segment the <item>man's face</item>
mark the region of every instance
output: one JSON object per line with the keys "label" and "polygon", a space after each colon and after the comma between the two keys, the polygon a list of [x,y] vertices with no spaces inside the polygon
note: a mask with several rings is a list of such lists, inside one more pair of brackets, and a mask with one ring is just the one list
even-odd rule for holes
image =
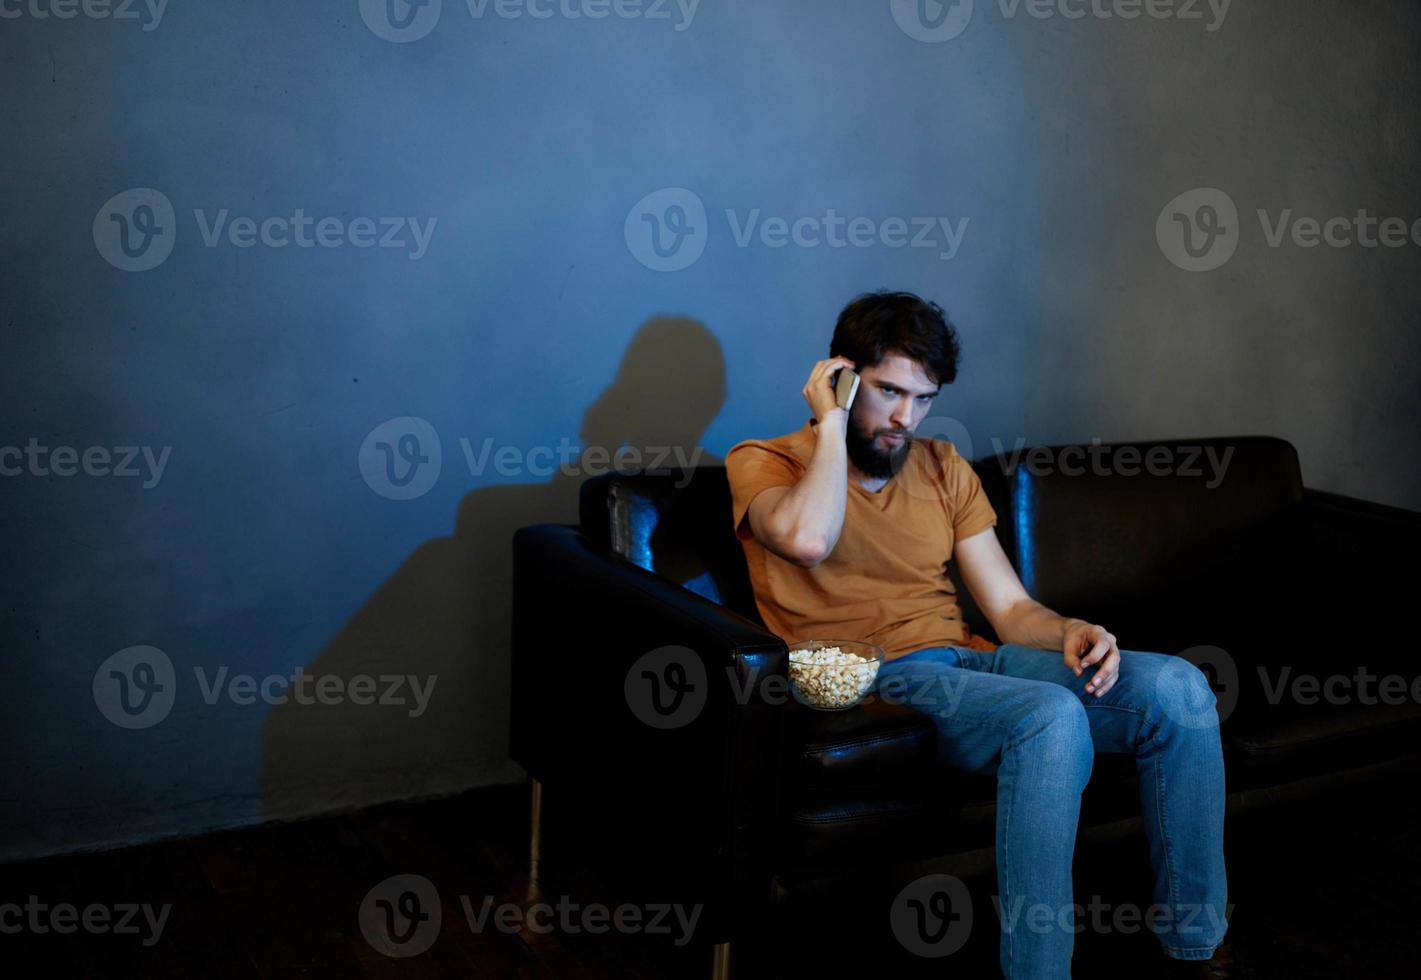
{"label": "man's face", "polygon": [[879,364],[860,371],[861,382],[852,407],[846,437],[846,445],[850,461],[861,471],[873,479],[892,477],[899,471],[909,455],[913,433],[930,409],[933,398],[940,389],[918,363],[900,355],[890,353]]}

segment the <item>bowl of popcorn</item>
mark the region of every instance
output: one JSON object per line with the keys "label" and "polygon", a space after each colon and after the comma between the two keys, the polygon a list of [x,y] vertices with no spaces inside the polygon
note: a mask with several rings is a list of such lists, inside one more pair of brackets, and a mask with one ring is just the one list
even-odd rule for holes
{"label": "bowl of popcorn", "polygon": [[856,706],[873,687],[885,653],[881,647],[860,641],[840,640],[809,640],[789,646],[788,674],[792,693],[800,703],[818,710],[842,710]]}

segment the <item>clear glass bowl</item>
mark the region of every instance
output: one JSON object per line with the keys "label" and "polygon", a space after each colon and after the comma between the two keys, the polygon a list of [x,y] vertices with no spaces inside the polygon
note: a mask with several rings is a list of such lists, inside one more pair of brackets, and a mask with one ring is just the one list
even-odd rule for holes
{"label": "clear glass bowl", "polygon": [[800,703],[817,710],[844,710],[855,706],[872,690],[886,653],[881,647],[861,641],[845,640],[809,640],[789,645],[789,675],[791,691]]}

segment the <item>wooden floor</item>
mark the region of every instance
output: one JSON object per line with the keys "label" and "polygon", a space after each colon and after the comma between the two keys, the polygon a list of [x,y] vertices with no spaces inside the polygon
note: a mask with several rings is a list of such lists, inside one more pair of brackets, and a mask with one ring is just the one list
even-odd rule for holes
{"label": "wooden floor", "polygon": [[[30,912],[0,911],[0,950],[8,977],[311,977],[668,978],[709,976],[709,954],[627,931],[571,932],[470,926],[461,904],[527,906],[527,793],[503,786],[436,802],[387,806],[351,815],[0,867],[0,903],[103,906],[122,916],[124,906],[172,906],[158,939],[140,912],[132,921],[137,934],[78,928],[70,934],[35,931]],[[1302,980],[1359,976],[1378,978],[1415,976],[1416,929],[1421,923],[1421,808],[1414,804],[1382,808],[1341,800],[1243,826],[1230,832],[1231,943],[1239,977]],[[785,913],[763,941],[733,950],[734,977],[989,977],[995,975],[996,922],[976,926],[966,948],[944,960],[917,959],[894,942],[878,897],[866,894]],[[424,876],[439,890],[443,922],[425,953],[396,959],[377,951],[362,931],[359,910],[374,886],[399,873]],[[1077,898],[1149,904],[1142,845],[1119,846],[1078,856]],[[1157,969],[1152,936],[1087,930],[1077,937],[1074,973],[1081,977],[1152,977]],[[542,896],[614,903],[582,870],[567,860],[542,870]],[[38,915],[41,928],[57,925],[47,909]],[[977,882],[984,902],[990,900],[990,882]]]}

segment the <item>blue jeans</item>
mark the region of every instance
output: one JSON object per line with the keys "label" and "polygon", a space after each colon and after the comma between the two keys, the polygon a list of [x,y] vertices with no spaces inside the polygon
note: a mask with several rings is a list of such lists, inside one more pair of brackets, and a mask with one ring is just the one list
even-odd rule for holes
{"label": "blue jeans", "polygon": [[913,705],[933,715],[939,734],[939,763],[956,769],[997,775],[996,854],[1001,923],[1000,963],[1006,978],[1069,978],[1074,936],[1071,868],[1082,793],[1092,769],[1095,752],[1131,753],[1137,762],[1144,829],[1154,874],[1154,906],[1133,919],[1155,931],[1167,955],[1182,959],[1209,959],[1226,932],[1227,889],[1223,855],[1224,771],[1214,694],[1203,674],[1186,660],[1163,654],[1122,650],[1119,678],[1099,699],[1083,689],[1097,668],[1088,666],[1079,678],[1064,664],[1061,652],[1008,643],[992,653],[964,647],[934,647],[884,662],[875,684],[880,697]]}

